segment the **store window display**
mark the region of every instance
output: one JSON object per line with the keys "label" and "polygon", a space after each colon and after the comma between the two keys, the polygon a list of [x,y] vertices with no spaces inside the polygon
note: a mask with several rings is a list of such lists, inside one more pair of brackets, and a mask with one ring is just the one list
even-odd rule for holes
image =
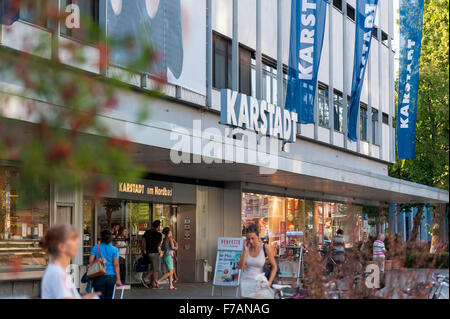
{"label": "store window display", "polygon": [[0,272],[9,272],[13,270],[43,270],[49,261],[39,244],[39,241],[49,227],[49,215],[48,186],[43,186],[44,199],[37,202],[32,205],[21,203],[20,198],[22,191],[18,189],[15,182],[19,176],[19,172],[17,168],[9,167],[0,167]]}
{"label": "store window display", "polygon": [[245,235],[246,227],[251,224],[258,224],[261,238],[279,251],[279,247],[297,246],[301,245],[305,246],[330,244],[338,229],[343,229],[347,248],[352,247],[354,243],[362,239],[362,207],[354,205],[349,205],[338,203],[283,197],[251,193],[242,193],[242,234]]}
{"label": "store window display", "polygon": [[282,241],[285,241],[286,231],[285,198],[274,196],[249,193],[244,193],[242,199],[242,217],[243,233],[245,235],[246,227],[251,224],[258,224],[261,239],[272,247],[277,251]]}

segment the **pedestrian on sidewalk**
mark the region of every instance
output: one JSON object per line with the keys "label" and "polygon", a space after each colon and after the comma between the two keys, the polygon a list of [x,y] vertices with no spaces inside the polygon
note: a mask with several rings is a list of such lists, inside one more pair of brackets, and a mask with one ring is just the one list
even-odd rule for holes
{"label": "pedestrian on sidewalk", "polygon": [[157,282],[158,286],[162,280],[169,279],[169,290],[174,290],[178,289],[173,286],[174,263],[173,258],[174,252],[178,248],[176,244],[173,239],[172,232],[169,227],[165,227],[162,232],[165,237],[162,244],[163,256],[163,262],[167,268],[168,272],[161,277]]}
{"label": "pedestrian on sidewalk", "polygon": [[384,273],[385,263],[385,255],[387,251],[386,251],[384,242],[385,236],[384,234],[380,233],[379,233],[373,245],[373,261],[376,262],[379,268],[381,273]]}
{"label": "pedestrian on sidewalk", "polygon": [[[174,284],[178,282],[179,280],[176,270],[176,266],[178,262],[177,251],[173,251],[173,259],[174,263],[173,276],[174,280],[173,282]],[[173,239],[175,246],[178,247],[178,243]]]}
{"label": "pedestrian on sidewalk", "polygon": [[[82,298],[76,289],[73,278],[67,271],[67,269],[72,259],[78,254],[79,242],[78,232],[72,225],[66,224],[58,224],[53,226],[49,229],[40,243],[43,248],[51,257],[51,261],[46,268],[41,283],[41,295],[42,299],[80,299]],[[98,299],[99,293],[83,295],[83,299]]]}
{"label": "pedestrian on sidewalk", "polygon": [[241,257],[238,264],[238,268],[243,270],[241,281],[247,281],[257,283],[257,276],[264,273],[264,266],[267,258],[271,266],[270,273],[267,279],[268,287],[271,287],[277,273],[277,265],[274,258],[274,254],[270,246],[263,243],[260,237],[259,228],[255,223],[246,227],[246,237]]}
{"label": "pedestrian on sidewalk", "polygon": [[152,286],[155,288],[159,288],[158,277],[159,270],[161,258],[160,257],[160,247],[162,240],[162,234],[160,233],[161,221],[159,220],[155,220],[152,225],[152,228],[146,231],[143,236],[141,243],[142,254],[147,256],[150,264],[148,273],[144,276],[141,277],[141,283],[145,286],[143,287],[149,288],[148,280],[152,275]]}
{"label": "pedestrian on sidewalk", "polygon": [[101,299],[112,299],[114,288],[114,286],[121,286],[120,268],[119,263],[119,253],[118,248],[112,245],[113,236],[110,230],[106,229],[101,232],[101,243],[94,246],[89,257],[89,264],[94,264],[97,255],[105,260],[106,269],[106,273],[105,275],[94,278],[93,283],[94,291],[103,293]]}

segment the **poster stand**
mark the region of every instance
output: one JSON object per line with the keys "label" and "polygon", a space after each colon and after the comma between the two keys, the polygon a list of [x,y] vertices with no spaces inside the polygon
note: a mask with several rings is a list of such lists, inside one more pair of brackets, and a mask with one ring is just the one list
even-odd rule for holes
{"label": "poster stand", "polygon": [[223,296],[223,287],[235,287],[236,290],[235,294],[235,298],[238,298],[241,275],[241,270],[236,268],[241,256],[243,245],[243,238],[221,237],[218,240],[218,244],[215,268],[214,271],[214,276],[211,293],[212,298],[214,295],[216,285],[221,287],[221,296]]}

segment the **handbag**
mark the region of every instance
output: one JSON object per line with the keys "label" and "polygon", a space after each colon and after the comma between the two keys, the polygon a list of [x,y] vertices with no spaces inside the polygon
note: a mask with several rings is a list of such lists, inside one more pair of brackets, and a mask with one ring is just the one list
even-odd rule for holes
{"label": "handbag", "polygon": [[138,273],[143,272],[148,272],[149,270],[149,263],[145,263],[145,256],[141,257],[136,261],[135,271]]}
{"label": "handbag", "polygon": [[88,266],[87,275],[90,279],[96,278],[102,276],[106,274],[106,265],[102,258],[101,257],[100,248],[100,244],[97,244],[97,254],[95,262],[91,265]]}

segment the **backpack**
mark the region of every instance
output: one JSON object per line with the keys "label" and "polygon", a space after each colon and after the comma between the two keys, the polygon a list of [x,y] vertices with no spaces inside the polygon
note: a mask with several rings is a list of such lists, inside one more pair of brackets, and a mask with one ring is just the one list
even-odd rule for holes
{"label": "backpack", "polygon": [[[265,250],[265,243],[263,243],[263,247],[262,248],[264,252],[265,259],[266,259],[264,267],[264,273],[267,279],[269,280],[270,278],[272,268],[267,257],[267,254]],[[277,270],[276,275],[274,279],[273,283],[276,283],[278,280],[279,272],[280,274],[280,269],[279,264],[277,259],[275,259],[277,266]]]}

